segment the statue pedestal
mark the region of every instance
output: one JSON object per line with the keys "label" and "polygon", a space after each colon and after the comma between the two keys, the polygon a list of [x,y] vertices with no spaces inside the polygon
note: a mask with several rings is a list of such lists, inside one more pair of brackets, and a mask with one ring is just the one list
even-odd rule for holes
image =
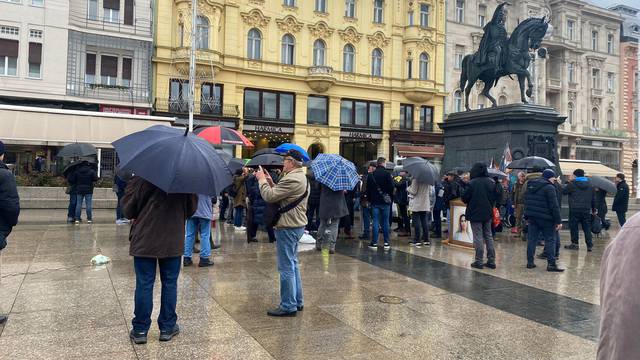
{"label": "statue pedestal", "polygon": [[495,163],[499,164],[503,156],[506,145],[509,144],[514,161],[527,156],[540,156],[558,164],[557,138],[558,126],[564,122],[566,118],[550,107],[528,104],[511,104],[488,108],[450,114],[440,126],[444,132],[445,154],[443,164],[443,172],[447,171],[456,167],[469,168],[476,162],[483,162],[488,163],[493,158]]}

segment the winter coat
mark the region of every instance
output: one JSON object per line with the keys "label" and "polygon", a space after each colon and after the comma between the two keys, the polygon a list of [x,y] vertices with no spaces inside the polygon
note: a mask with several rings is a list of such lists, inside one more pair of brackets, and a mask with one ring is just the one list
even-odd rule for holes
{"label": "winter coat", "polygon": [[6,237],[11,232],[12,227],[17,224],[20,211],[19,197],[15,177],[4,163],[0,160],[0,231],[4,233]]}
{"label": "winter coat", "polygon": [[453,181],[447,181],[444,186],[444,204],[448,209],[450,201],[461,197],[463,193],[467,186],[459,176],[455,176]]}
{"label": "winter coat", "polygon": [[344,192],[342,191],[334,191],[325,185],[321,185],[321,190],[319,208],[319,218],[324,220],[331,219],[337,219],[349,215],[347,203]]}
{"label": "winter coat", "polygon": [[363,175],[361,180],[360,183],[360,203],[361,207],[369,207],[370,204],[368,199],[367,192],[368,173]]}
{"label": "winter coat", "polygon": [[524,214],[526,219],[531,219],[548,222],[555,224],[560,224],[562,223],[559,204],[558,204],[556,187],[546,179],[541,177],[539,178],[528,181],[527,188],[524,199]]}
{"label": "winter coat", "polygon": [[627,221],[616,237],[605,249],[600,267],[600,322],[599,341],[597,353],[597,360],[622,360],[637,359],[640,352],[640,342],[637,337],[640,332],[640,284],[637,279],[640,272],[640,242],[637,235],[640,231],[640,215],[636,214]]}
{"label": "winter coat", "polygon": [[558,202],[560,209],[562,209],[562,202],[563,198],[562,187],[559,182],[553,183],[556,190],[556,194]]}
{"label": "winter coat", "polygon": [[84,163],[77,166],[77,169],[73,171],[70,177],[69,181],[75,189],[75,193],[80,195],[84,195],[93,194],[93,191],[95,183],[98,180],[97,173],[88,163]]}
{"label": "winter coat", "polygon": [[[308,189],[308,185],[307,178],[302,169],[296,168],[289,172],[283,174],[275,186],[271,187],[265,178],[259,181],[261,197],[268,203],[276,203],[283,207],[299,199]],[[307,226],[307,218],[306,214],[308,198],[308,192],[306,197],[294,208],[287,212],[283,213],[275,227],[278,228],[297,228]]]}
{"label": "winter coat", "polygon": [[367,194],[367,198],[370,204],[374,206],[387,205],[391,205],[384,203],[383,196],[378,190],[379,188],[382,193],[387,193],[391,198],[394,190],[394,186],[392,177],[383,166],[378,166],[374,172],[368,175],[366,187]]}
{"label": "winter coat", "polygon": [[409,202],[407,190],[408,184],[408,178],[401,176],[397,176],[393,179],[394,181],[395,192],[394,195],[394,202],[399,205],[407,205]]}
{"label": "winter coat", "polygon": [[308,201],[309,206],[316,206],[318,205],[320,201],[321,191],[321,184],[313,177],[308,176],[307,178],[309,182],[310,190]]}
{"label": "winter coat", "polygon": [[246,201],[247,193],[245,185],[245,181],[248,176],[242,175],[236,175],[233,179],[233,185],[236,192],[236,196],[234,198],[233,203],[233,207],[246,207]]}
{"label": "winter coat", "polygon": [[570,211],[576,211],[580,212],[595,209],[595,196],[593,187],[587,177],[579,177],[570,182],[563,187],[563,194],[567,194],[569,198],[568,202]]}
{"label": "winter coat", "polygon": [[129,237],[130,243],[130,255],[139,257],[160,258],[177,257],[184,253],[185,221],[196,212],[198,201],[197,195],[191,194],[168,194],[149,182],[139,177],[135,177],[129,183],[122,201],[122,208],[124,216],[128,219],[133,219]]}
{"label": "winter coat", "polygon": [[481,164],[475,164],[470,173],[471,179],[468,186],[462,195],[462,200],[467,206],[465,214],[467,220],[471,222],[485,222],[491,220],[493,216],[493,208],[496,201],[501,195],[501,186],[492,179],[488,177],[488,172],[486,166]]}
{"label": "winter coat", "polygon": [[409,210],[413,212],[431,212],[434,204],[433,199],[434,191],[432,186],[420,181],[413,180],[407,190],[409,197]]}
{"label": "winter coat", "polygon": [[600,189],[598,191],[594,191],[595,201],[595,207],[597,211],[598,216],[602,217],[606,215],[608,211],[608,208],[606,202],[606,197],[607,193]]}
{"label": "winter coat", "polygon": [[260,187],[257,179],[255,175],[251,175],[245,180],[246,186],[247,196],[249,200],[249,209],[252,213],[252,220],[254,224],[263,225],[264,221],[264,212],[266,207],[266,203],[262,197],[260,193]]}
{"label": "winter coat", "polygon": [[512,196],[512,200],[515,205],[522,205],[524,202],[524,196],[526,188],[525,189],[525,184],[518,181],[517,181],[514,186]]}
{"label": "winter coat", "polygon": [[625,181],[623,180],[617,184],[617,191],[615,195],[612,207],[612,210],[615,211],[628,212],[629,194],[629,188]]}

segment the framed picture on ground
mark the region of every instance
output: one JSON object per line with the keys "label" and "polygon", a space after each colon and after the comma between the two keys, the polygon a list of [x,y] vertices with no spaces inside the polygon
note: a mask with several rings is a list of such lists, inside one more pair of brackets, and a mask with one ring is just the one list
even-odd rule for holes
{"label": "framed picture on ground", "polygon": [[449,216],[450,222],[449,236],[448,240],[449,244],[457,245],[468,248],[473,248],[473,235],[470,222],[466,218],[465,214],[466,210],[466,206],[460,199],[456,199],[450,202]]}

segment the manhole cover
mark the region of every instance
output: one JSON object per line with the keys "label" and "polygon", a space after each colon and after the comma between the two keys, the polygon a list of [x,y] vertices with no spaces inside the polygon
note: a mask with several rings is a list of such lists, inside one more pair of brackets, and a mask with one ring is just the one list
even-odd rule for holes
{"label": "manhole cover", "polygon": [[405,302],[405,300],[401,298],[396,296],[386,295],[382,295],[378,296],[378,301],[388,304],[401,304]]}

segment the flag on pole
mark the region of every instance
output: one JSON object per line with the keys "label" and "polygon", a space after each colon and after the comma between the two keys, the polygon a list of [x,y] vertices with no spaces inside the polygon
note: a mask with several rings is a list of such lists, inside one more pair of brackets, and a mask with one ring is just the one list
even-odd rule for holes
{"label": "flag on pole", "polygon": [[513,160],[510,149],[509,143],[507,143],[505,148],[503,154],[502,160],[500,166],[500,170],[504,172],[509,164],[513,161]]}

